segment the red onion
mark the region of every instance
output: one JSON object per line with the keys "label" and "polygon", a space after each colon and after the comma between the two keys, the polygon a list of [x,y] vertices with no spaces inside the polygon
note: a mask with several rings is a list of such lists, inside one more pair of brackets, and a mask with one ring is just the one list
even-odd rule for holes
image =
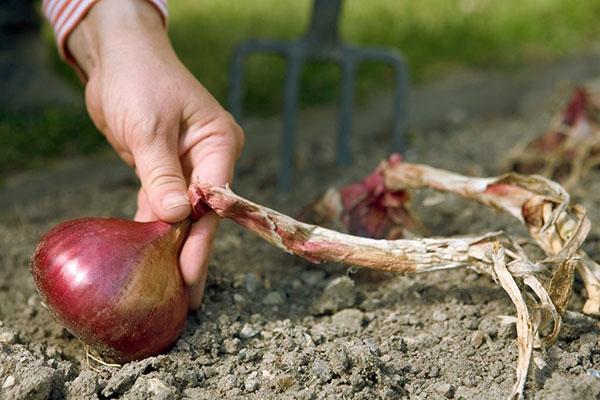
{"label": "red onion", "polygon": [[33,256],[31,267],[34,280],[43,299],[53,314],[69,331],[92,347],[105,359],[120,362],[126,362],[158,354],[172,346],[182,332],[187,317],[188,301],[183,280],[179,270],[178,257],[180,248],[187,234],[189,221],[171,225],[160,221],[144,223],[118,219],[100,218],[85,218],[62,223],[43,236]]}

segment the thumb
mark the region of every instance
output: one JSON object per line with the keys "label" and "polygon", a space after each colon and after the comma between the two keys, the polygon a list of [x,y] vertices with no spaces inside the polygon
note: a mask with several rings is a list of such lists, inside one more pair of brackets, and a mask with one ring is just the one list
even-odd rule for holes
{"label": "thumb", "polygon": [[176,139],[170,144],[165,136],[165,140],[156,139],[146,146],[133,154],[138,173],[152,211],[162,220],[168,222],[177,222],[187,217],[191,211],[191,205],[186,194],[187,185],[182,173],[180,161],[178,156]]}

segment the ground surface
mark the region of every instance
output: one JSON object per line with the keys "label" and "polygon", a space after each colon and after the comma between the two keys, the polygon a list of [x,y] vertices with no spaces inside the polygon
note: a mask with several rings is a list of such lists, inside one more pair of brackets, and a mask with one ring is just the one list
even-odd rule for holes
{"label": "ground surface", "polygon": [[[32,186],[44,186],[44,190],[29,189],[30,197],[5,207],[0,222],[0,399],[86,398],[160,399],[267,398],[311,399],[428,398],[504,399],[513,385],[516,353],[514,326],[503,324],[500,316],[515,314],[507,295],[489,279],[466,270],[411,276],[358,272],[336,265],[315,266],[280,252],[229,222],[223,224],[216,244],[203,309],[189,315],[186,331],[170,353],[97,373],[86,366],[83,346],[51,318],[41,305],[28,270],[28,260],[40,235],[56,223],[71,218],[94,215],[127,217],[133,214],[136,180],[111,157],[63,165],[59,175],[41,171],[27,181]],[[410,159],[467,174],[495,175],[504,154],[516,143],[543,132],[557,103],[554,98],[537,99],[508,116],[468,119],[458,110],[450,114],[444,129],[415,133]],[[298,161],[300,171],[294,191],[286,196],[275,193],[277,160],[258,145],[241,161],[236,190],[247,197],[292,214],[331,184],[353,181],[367,174],[385,154],[385,129],[374,135],[356,135],[353,167],[340,168],[332,166],[333,155],[323,135],[305,136]],[[526,397],[534,399],[594,399],[600,397],[600,322],[579,313],[584,293],[579,281],[558,343],[539,356],[548,366],[531,372]],[[431,231],[438,235],[476,234],[503,228],[515,235],[526,234],[514,221],[493,211],[449,196],[427,192],[416,195],[415,206]],[[594,173],[583,181],[576,195],[590,211],[594,227],[585,248],[599,259],[600,219],[600,174]],[[81,176],[87,177],[88,185],[81,185]]]}

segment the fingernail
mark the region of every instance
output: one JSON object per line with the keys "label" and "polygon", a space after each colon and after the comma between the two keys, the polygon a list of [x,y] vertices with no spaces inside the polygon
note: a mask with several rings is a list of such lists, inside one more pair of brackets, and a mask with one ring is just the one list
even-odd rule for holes
{"label": "fingernail", "polygon": [[184,194],[177,192],[171,193],[166,195],[162,200],[162,205],[165,210],[170,210],[176,208],[185,206],[190,208],[190,202],[188,198]]}

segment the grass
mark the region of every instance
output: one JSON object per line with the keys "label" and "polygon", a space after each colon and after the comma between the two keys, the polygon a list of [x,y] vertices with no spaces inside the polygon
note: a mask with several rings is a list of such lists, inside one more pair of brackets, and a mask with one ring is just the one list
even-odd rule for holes
{"label": "grass", "polygon": [[[413,82],[424,82],[462,68],[496,69],[517,67],[532,62],[538,62],[585,51],[595,42],[600,34],[600,3],[596,0],[434,0],[412,1],[388,0],[345,0],[341,24],[341,36],[348,42],[355,44],[389,46],[402,51],[410,66]],[[170,32],[175,48],[184,62],[205,86],[225,105],[227,100],[230,57],[237,44],[249,38],[266,38],[293,39],[301,35],[308,20],[312,2],[308,0],[201,0],[170,0]],[[86,117],[83,110],[56,110],[23,114],[0,112],[0,174],[38,164],[45,158],[90,152],[106,145]],[[281,109],[285,63],[275,56],[255,55],[248,60],[244,110],[256,114],[275,114]],[[311,64],[304,69],[301,102],[306,105],[338,101],[339,71],[333,65]],[[391,81],[389,70],[375,65],[367,65],[359,70],[359,96],[375,88],[385,88]]]}
{"label": "grass", "polygon": [[0,177],[10,172],[27,168],[36,168],[43,167],[47,159],[51,158],[92,153],[108,147],[102,135],[96,132],[93,125],[83,110],[59,108],[54,109],[34,110],[25,112],[5,111],[0,111]]}
{"label": "grass", "polygon": [[[341,23],[341,36],[348,42],[357,44],[390,46],[403,52],[410,66],[413,80],[419,82],[435,78],[459,68],[506,68],[549,59],[570,53],[583,51],[600,36],[600,3],[596,0],[512,0],[436,0],[414,1],[384,0],[345,0]],[[312,2],[308,0],[285,1],[271,0],[248,1],[242,0],[172,0],[171,5],[171,34],[175,46],[182,59],[203,83],[222,101],[226,101],[229,61],[235,46],[244,39],[265,37],[287,39],[297,38],[301,35],[308,20]],[[257,55],[251,58],[247,66],[248,75],[245,104],[251,113],[272,113],[281,109],[284,64],[278,57]],[[303,75],[303,103],[319,103],[337,100],[339,73],[335,67],[310,64]],[[359,90],[363,93],[373,87],[384,87],[389,83],[390,73],[384,68],[371,65],[361,69]]]}

